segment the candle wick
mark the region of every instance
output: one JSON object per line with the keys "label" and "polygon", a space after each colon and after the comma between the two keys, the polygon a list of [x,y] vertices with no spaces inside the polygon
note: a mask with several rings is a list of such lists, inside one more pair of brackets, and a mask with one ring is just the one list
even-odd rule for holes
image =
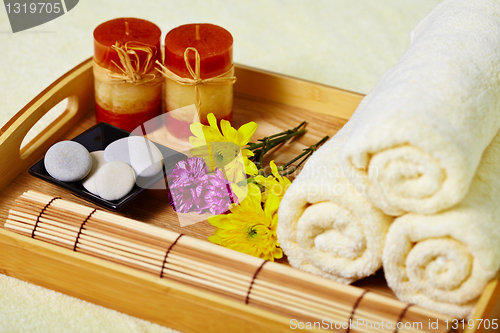
{"label": "candle wick", "polygon": [[200,35],[199,30],[200,26],[198,25],[196,25],[196,29],[194,30],[196,30],[195,35],[196,40],[200,40]]}
{"label": "candle wick", "polygon": [[128,35],[129,35],[129,24],[126,20],[125,22],[125,34]]}

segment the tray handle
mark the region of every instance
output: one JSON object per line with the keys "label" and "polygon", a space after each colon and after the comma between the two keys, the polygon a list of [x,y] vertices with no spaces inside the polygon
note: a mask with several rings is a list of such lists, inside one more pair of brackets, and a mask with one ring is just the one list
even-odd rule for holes
{"label": "tray handle", "polygon": [[[94,91],[92,66],[93,60],[89,58],[65,74],[44,90],[17,113],[0,131],[0,156],[2,161],[0,165],[0,191],[4,188],[19,174],[31,165],[68,130],[73,126],[90,110],[94,109]],[[25,146],[21,149],[22,142],[29,130],[49,111],[56,105],[68,97],[68,105],[65,111]]]}

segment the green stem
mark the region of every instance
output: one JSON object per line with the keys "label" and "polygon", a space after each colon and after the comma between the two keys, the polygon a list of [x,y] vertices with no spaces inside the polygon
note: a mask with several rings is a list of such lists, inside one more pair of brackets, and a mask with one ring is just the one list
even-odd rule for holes
{"label": "green stem", "polygon": [[263,142],[264,144],[260,152],[259,157],[258,167],[263,165],[263,160],[265,153],[269,150],[268,145],[272,142],[268,139]]}
{"label": "green stem", "polygon": [[290,129],[286,131],[272,135],[268,137],[269,139],[277,137],[282,135],[291,134],[291,133],[299,131],[301,128],[302,127],[306,125],[306,121],[304,121],[296,127],[292,129]]}
{"label": "green stem", "polygon": [[[268,137],[264,138],[260,144],[254,144],[249,148],[254,150],[254,155],[251,159],[252,162],[256,163],[257,168],[261,168],[263,164],[263,160],[264,156],[267,152],[275,147],[280,145],[284,143],[290,139],[298,135],[305,133],[306,129],[300,129],[302,130],[295,131],[276,139],[271,140],[270,141]],[[255,149],[259,147],[261,149]]]}
{"label": "green stem", "polygon": [[[295,136],[300,135],[306,132],[306,129],[302,129],[297,131],[296,131],[275,139],[271,140],[269,140],[270,144],[269,149],[273,148],[274,146]],[[257,144],[253,143],[248,145],[249,146],[245,149],[254,150],[262,147],[265,145],[265,141],[269,139],[269,137],[266,137],[261,140],[262,142]],[[281,136],[284,133],[280,133]]]}
{"label": "green stem", "polygon": [[299,155],[295,158],[291,160],[281,167],[285,170],[292,164],[301,158],[305,155],[307,155],[296,167],[296,168],[303,164],[312,153],[316,151],[318,147],[328,140],[329,136],[325,136],[325,137],[315,144],[303,150],[304,152]]}
{"label": "green stem", "polygon": [[293,173],[297,170],[297,167],[294,167],[290,169],[285,172],[279,174],[282,176],[286,176],[289,175]]}
{"label": "green stem", "polygon": [[[282,166],[278,167],[278,171],[282,177],[291,174],[297,170],[317,149],[320,146],[329,139],[329,136],[326,136],[316,143],[305,149],[303,149],[303,152],[299,155],[288,162]],[[301,160],[298,165],[295,166],[290,169],[291,165],[299,160]],[[265,178],[271,174],[264,174]]]}

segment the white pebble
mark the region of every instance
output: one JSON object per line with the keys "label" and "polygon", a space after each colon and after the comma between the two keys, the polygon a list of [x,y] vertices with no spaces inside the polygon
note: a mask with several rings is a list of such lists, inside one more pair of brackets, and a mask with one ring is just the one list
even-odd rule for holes
{"label": "white pebble", "polygon": [[106,162],[103,156],[104,152],[105,151],[101,150],[99,151],[95,151],[90,153],[92,160],[92,167],[89,173],[86,178],[82,181],[82,184],[86,190],[96,195],[97,195],[97,191],[95,185],[95,181],[97,173],[101,167],[105,165],[107,163]]}
{"label": "white pebble", "polygon": [[132,136],[117,140],[107,146],[104,152],[104,158],[106,162],[121,161],[131,165],[138,177],[150,177],[156,175],[162,170],[163,162],[163,156],[161,152],[154,143],[142,137],[136,136]]}
{"label": "white pebble", "polygon": [[106,164],[100,168],[96,175],[95,181],[95,185],[97,193],[101,198],[108,200],[117,200],[122,198],[130,192],[134,186],[135,182],[135,174],[133,169],[126,163],[119,161],[113,161]]}
{"label": "white pebble", "polygon": [[46,169],[50,176],[58,180],[66,182],[71,182],[81,180],[90,172],[92,165],[92,159],[87,149],[82,145],[73,141],[61,141],[50,147],[45,156],[44,163]]}

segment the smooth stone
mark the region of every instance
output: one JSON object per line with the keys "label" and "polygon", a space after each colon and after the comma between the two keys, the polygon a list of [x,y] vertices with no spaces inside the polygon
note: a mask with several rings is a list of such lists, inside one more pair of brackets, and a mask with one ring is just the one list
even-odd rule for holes
{"label": "smooth stone", "polygon": [[61,141],[50,147],[45,155],[44,162],[45,167],[50,176],[58,180],[66,182],[71,182],[78,181],[86,177],[92,167],[92,159],[87,149],[79,143],[72,141]]}
{"label": "smooth stone", "polygon": [[86,190],[93,194],[98,195],[95,185],[95,181],[97,173],[101,167],[106,164],[104,157],[104,150],[96,151],[90,153],[92,160],[92,167],[89,173],[86,178],[82,180],[82,184]]}
{"label": "smooth stone", "polygon": [[97,193],[101,198],[112,201],[120,199],[127,195],[132,189],[135,183],[135,173],[131,166],[121,161],[114,161],[105,164],[100,168],[95,177],[95,185]]}
{"label": "smooth stone", "polygon": [[161,152],[154,143],[142,137],[136,136],[131,136],[129,137],[120,139],[113,142],[106,147],[104,153],[104,158],[107,162],[120,161],[127,163],[135,170],[137,177],[151,177],[162,171],[163,163],[163,156]]}

